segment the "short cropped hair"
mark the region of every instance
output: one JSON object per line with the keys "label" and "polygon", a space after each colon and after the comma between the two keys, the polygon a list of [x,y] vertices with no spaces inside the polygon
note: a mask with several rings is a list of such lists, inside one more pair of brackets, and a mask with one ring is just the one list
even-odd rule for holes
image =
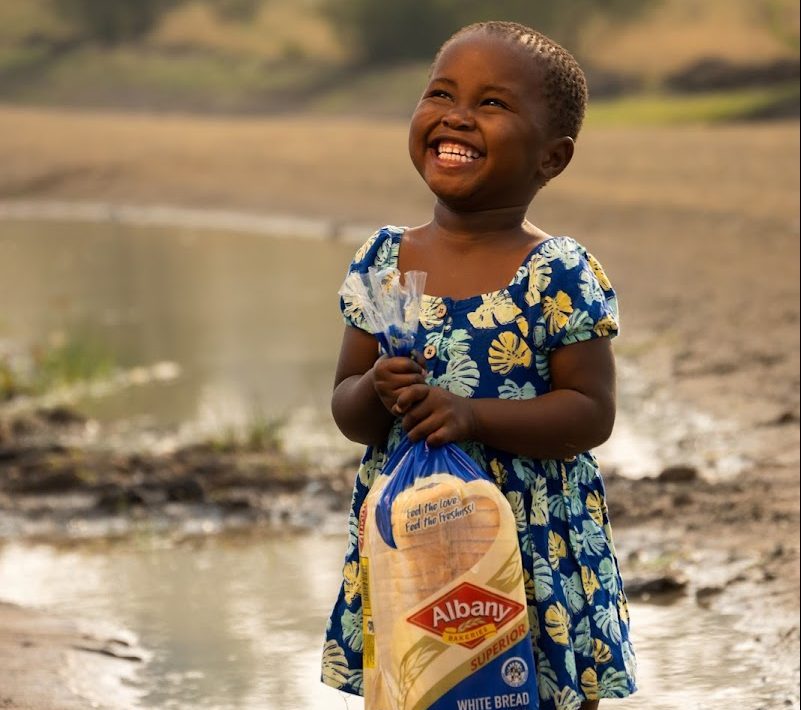
{"label": "short cropped hair", "polygon": [[550,115],[549,126],[556,134],[576,139],[583,123],[588,95],[586,79],[583,71],[573,56],[560,45],[541,33],[529,27],[518,23],[506,21],[486,21],[472,24],[460,29],[447,40],[438,51],[434,63],[438,60],[444,50],[451,42],[470,33],[481,32],[500,37],[524,46],[535,60],[542,64],[544,82],[543,91]]}

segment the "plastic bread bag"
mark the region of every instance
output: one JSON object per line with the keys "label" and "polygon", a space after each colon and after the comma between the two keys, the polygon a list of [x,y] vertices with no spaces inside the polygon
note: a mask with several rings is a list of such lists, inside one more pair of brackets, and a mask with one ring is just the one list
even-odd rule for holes
{"label": "plastic bread bag", "polygon": [[404,437],[373,485],[359,514],[359,543],[362,590],[365,706],[368,710],[458,710],[478,708],[539,708],[538,695],[516,522],[508,502],[493,481],[456,444],[431,449],[423,442],[412,444]]}
{"label": "plastic bread bag", "polygon": [[361,313],[368,330],[375,335],[384,353],[393,356],[406,356],[411,354],[419,321],[419,312],[426,276],[425,272],[417,271],[404,272],[403,277],[396,268],[377,269],[370,267],[365,275],[354,271],[349,273],[338,292],[350,309]]}

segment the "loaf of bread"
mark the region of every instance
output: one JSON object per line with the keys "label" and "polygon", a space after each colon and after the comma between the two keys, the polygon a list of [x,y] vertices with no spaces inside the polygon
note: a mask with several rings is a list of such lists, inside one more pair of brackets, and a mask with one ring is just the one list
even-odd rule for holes
{"label": "loaf of bread", "polygon": [[530,650],[528,620],[515,518],[505,498],[494,483],[486,478],[466,480],[450,473],[438,473],[419,479],[396,496],[391,507],[392,532],[396,548],[386,543],[375,524],[375,507],[388,478],[382,475],[375,483],[361,510],[360,544],[364,621],[364,671],[365,707],[369,710],[424,710],[495,659],[523,640]]}

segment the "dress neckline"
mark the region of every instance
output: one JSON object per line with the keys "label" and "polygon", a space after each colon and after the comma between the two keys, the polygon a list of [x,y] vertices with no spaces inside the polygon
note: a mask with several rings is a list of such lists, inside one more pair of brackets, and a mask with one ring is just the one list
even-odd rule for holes
{"label": "dress neckline", "polygon": [[[453,307],[457,307],[461,304],[466,306],[482,301],[527,284],[528,266],[532,258],[546,243],[568,238],[563,236],[550,236],[537,244],[529,250],[506,285],[499,289],[483,292],[457,299],[452,297],[433,295],[426,293],[421,294],[424,301],[447,302]],[[390,230],[390,238],[397,242],[398,248],[392,256],[391,267],[399,271],[398,264],[400,243],[404,234],[409,229],[408,225],[399,227],[386,227]],[[521,274],[522,269],[526,270],[526,274]]]}

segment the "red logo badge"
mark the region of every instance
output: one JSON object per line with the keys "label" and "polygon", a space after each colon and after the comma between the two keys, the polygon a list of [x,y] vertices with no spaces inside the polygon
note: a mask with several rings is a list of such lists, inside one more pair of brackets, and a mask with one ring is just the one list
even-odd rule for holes
{"label": "red logo badge", "polygon": [[447,643],[458,644],[469,649],[476,648],[485,638],[495,635],[504,626],[515,618],[524,608],[520,603],[478,586],[463,582],[424,608],[407,618],[407,621],[428,631]]}

